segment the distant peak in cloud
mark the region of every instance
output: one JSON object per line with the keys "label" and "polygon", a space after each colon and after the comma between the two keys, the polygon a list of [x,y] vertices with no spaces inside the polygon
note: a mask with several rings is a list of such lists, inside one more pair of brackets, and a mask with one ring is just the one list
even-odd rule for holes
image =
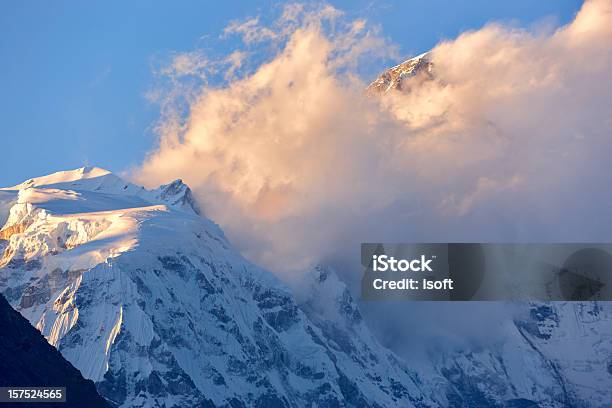
{"label": "distant peak in cloud", "polygon": [[430,59],[430,53],[426,52],[409,59],[385,71],[375,80],[368,86],[367,91],[371,93],[385,93],[394,90],[403,90],[415,83],[416,77],[420,77],[424,79],[433,79],[433,64]]}

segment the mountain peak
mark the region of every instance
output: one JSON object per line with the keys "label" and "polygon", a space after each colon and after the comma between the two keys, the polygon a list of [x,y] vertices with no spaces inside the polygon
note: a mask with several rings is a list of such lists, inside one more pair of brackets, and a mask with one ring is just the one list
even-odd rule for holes
{"label": "mountain peak", "polygon": [[[106,195],[102,197],[103,204],[99,211],[113,209],[108,207],[110,199],[108,195],[117,196],[123,204],[127,198],[133,206],[157,205],[161,204],[179,210],[199,215],[202,213],[194,198],[190,188],[179,179],[153,190],[148,190],[141,186],[129,182],[109,171],[99,167],[81,167],[73,170],[61,171],[44,176],[33,178],[14,186],[0,189],[10,195],[19,192],[19,202],[25,203],[35,199],[38,205],[44,207],[43,201],[47,203],[60,199],[65,199],[67,193],[79,195],[95,193]],[[72,205],[71,212],[79,207]],[[97,200],[88,199],[89,204]],[[6,200],[11,201],[10,197]]]}
{"label": "mountain peak", "polygon": [[367,87],[367,92],[373,94],[385,93],[394,90],[403,90],[407,89],[406,80],[417,77],[421,77],[427,80],[433,79],[433,64],[430,58],[430,52],[426,52],[415,57],[409,59],[397,65],[386,70],[374,81]]}
{"label": "mountain peak", "polygon": [[32,187],[37,187],[56,184],[96,178],[112,174],[109,170],[97,167],[86,166],[75,169],[64,171],[60,171],[44,176],[29,179],[24,182],[14,186],[6,188],[2,190],[19,190]]}
{"label": "mountain peak", "polygon": [[164,202],[168,202],[173,205],[188,211],[192,211],[196,214],[201,215],[202,212],[197,203],[190,188],[179,178],[168,184],[162,185],[157,189],[153,191],[153,192],[160,201]]}

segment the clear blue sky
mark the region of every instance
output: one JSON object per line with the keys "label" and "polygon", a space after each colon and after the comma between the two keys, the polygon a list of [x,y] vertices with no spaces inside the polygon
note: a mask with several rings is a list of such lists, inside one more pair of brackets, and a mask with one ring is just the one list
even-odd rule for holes
{"label": "clear blue sky", "polygon": [[[148,103],[143,95],[154,85],[152,67],[173,52],[190,51],[202,45],[202,37],[209,38],[206,46],[213,46],[217,37],[230,20],[268,13],[279,2],[265,1],[196,1],[160,2],[162,1],[80,1],[11,1],[0,4],[0,79],[1,145],[0,186],[11,185],[31,177],[88,164],[119,171],[139,163],[156,140],[152,127],[158,115],[157,107]],[[510,22],[515,25],[528,27],[546,18],[558,26],[571,19],[583,2],[574,0],[522,0],[502,1],[478,0],[468,1],[440,0],[358,1],[330,1],[333,5],[353,16],[363,16],[382,26],[384,35],[400,46],[401,55],[408,56],[428,50],[441,39],[450,38],[467,29],[478,28],[492,20]]]}

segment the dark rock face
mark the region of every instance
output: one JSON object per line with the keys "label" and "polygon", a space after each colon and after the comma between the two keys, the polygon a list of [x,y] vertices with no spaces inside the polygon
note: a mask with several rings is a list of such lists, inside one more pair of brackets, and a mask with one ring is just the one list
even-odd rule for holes
{"label": "dark rock face", "polygon": [[[109,408],[107,402],[98,394],[92,381],[84,379],[79,371],[61,356],[63,355],[48,343],[38,330],[31,326],[29,322],[11,307],[2,295],[0,295],[0,386],[43,386],[66,387],[67,402],[58,405],[65,407],[74,407]],[[19,403],[19,407],[44,407],[45,403]]]}
{"label": "dark rock face", "polygon": [[550,328],[558,327],[560,321],[559,317],[551,305],[532,305],[530,309],[530,319],[526,320],[518,320],[514,322],[518,327],[524,330],[528,333],[540,339],[548,340],[551,336]]}

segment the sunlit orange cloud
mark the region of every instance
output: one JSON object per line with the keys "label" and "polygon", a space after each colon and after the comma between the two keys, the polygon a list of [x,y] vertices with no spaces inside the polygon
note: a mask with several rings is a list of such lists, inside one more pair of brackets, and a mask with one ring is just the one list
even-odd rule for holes
{"label": "sunlit orange cloud", "polygon": [[[243,35],[245,43],[268,42],[279,48],[272,57],[247,74],[230,73],[224,86],[176,87],[160,98],[165,112],[179,112],[172,107],[177,95],[189,93],[188,115],[167,114],[159,121],[160,142],[132,176],[150,187],[180,176],[193,187],[208,217],[221,224],[246,255],[287,277],[287,271],[298,270],[338,251],[339,243],[384,240],[480,240],[597,239],[606,234],[600,220],[612,221],[604,201],[612,199],[612,188],[604,184],[612,145],[612,3],[606,0],[587,1],[572,23],[555,30],[526,31],[493,23],[439,44],[431,52],[436,79],[415,82],[409,92],[391,92],[376,98],[363,92],[370,78],[360,79],[357,73],[363,60],[388,56],[395,48],[364,20],[348,21],[333,7],[290,6],[276,23],[266,28],[256,19],[231,23],[224,35]],[[176,78],[208,63],[201,52],[176,55],[169,71]],[[248,53],[239,49],[224,61],[234,70],[241,66]]]}

